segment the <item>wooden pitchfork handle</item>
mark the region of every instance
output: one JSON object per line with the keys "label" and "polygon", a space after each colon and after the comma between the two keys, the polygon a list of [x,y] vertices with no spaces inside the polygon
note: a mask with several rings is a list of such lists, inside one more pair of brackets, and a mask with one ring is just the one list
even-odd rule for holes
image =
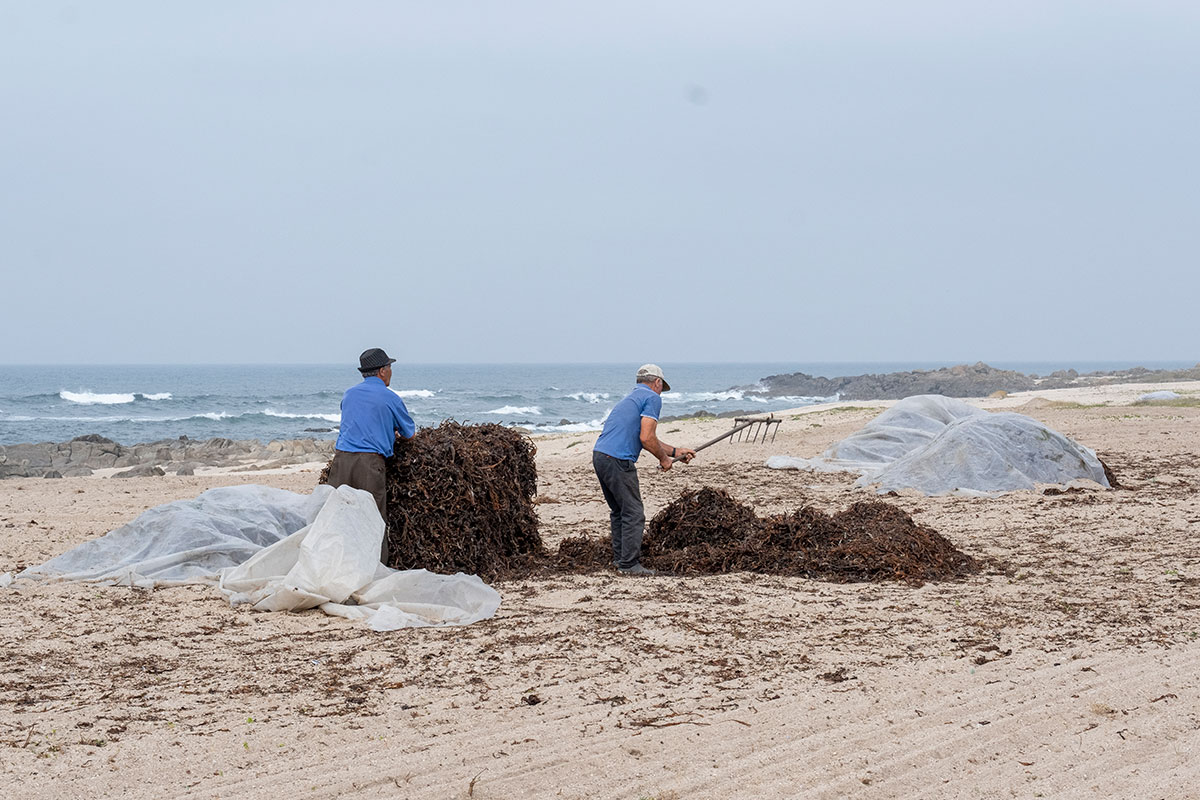
{"label": "wooden pitchfork handle", "polygon": [[[723,440],[751,425],[761,422],[763,420],[749,420],[736,426],[730,430],[693,449],[696,453]],[[676,457],[672,459],[672,463],[684,460],[680,457]]]}

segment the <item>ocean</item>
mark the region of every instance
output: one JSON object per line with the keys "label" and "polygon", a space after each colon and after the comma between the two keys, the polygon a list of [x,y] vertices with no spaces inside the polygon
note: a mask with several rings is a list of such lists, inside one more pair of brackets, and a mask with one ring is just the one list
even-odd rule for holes
{"label": "ocean", "polygon": [[[360,380],[354,364],[344,365],[248,365],[0,366],[0,444],[65,440],[95,433],[126,445],[187,436],[191,438],[259,439],[335,438],[343,390]],[[403,398],[419,427],[434,425],[448,418],[464,422],[491,422],[527,428],[535,434],[599,430],[608,411],[631,387],[637,364],[396,364],[391,388]],[[760,413],[825,401],[830,398],[787,397],[766,399],[739,387],[751,387],[768,375],[799,372],[828,377],[943,367],[954,362],[912,362],[904,363],[662,363],[673,390],[664,394],[664,416],[741,411]],[[1075,368],[1081,372],[1142,366],[1175,369],[1193,366],[1186,362],[1132,362],[1018,363],[996,362],[992,366],[1043,375],[1058,369]]]}

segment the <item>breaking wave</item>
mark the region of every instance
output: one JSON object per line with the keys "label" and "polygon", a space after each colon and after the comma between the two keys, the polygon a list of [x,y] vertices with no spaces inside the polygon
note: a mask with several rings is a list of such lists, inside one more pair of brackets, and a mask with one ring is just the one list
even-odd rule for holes
{"label": "breaking wave", "polygon": [[335,423],[340,423],[340,414],[278,412],[271,409],[260,411],[250,411],[238,413],[232,413],[221,411],[197,413],[179,416],[90,416],[18,415],[6,416],[5,422],[33,422],[44,421],[67,422],[141,423],[156,423],[183,422],[202,419],[213,421],[238,420],[247,420],[257,417],[270,417],[292,419],[312,419]]}
{"label": "breaking wave", "polygon": [[590,432],[600,431],[603,426],[603,419],[595,419],[588,422],[560,424],[545,424],[533,426],[530,430],[534,433],[567,433]]}
{"label": "breaking wave", "polygon": [[533,406],[521,407],[513,406],[503,406],[503,407],[484,412],[483,413],[498,415],[542,415],[541,407]]}
{"label": "breaking wave", "polygon": [[291,419],[317,419],[334,423],[340,423],[341,419],[341,414],[301,413],[294,413],[275,411],[269,408],[261,412],[267,416]]}
{"label": "breaking wave", "polygon": [[684,403],[737,401],[747,401],[764,403],[768,402],[767,398],[751,394],[747,395],[743,390],[728,390],[716,392],[667,392],[662,395],[663,402]]}
{"label": "breaking wave", "polygon": [[172,395],[168,392],[158,393],[96,393],[88,391],[72,392],[62,389],[59,393],[60,398],[67,401],[85,405],[111,405],[133,403],[139,397],[145,400],[154,401],[171,399]]}

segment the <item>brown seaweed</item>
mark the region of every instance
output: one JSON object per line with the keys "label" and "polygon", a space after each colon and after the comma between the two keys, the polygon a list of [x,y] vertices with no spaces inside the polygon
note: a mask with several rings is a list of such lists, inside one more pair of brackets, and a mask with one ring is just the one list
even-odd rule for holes
{"label": "brown seaweed", "polygon": [[[409,441],[397,437],[393,456],[386,461],[389,566],[398,569],[424,568],[437,573],[468,572],[490,580],[545,554],[533,502],[537,484],[534,446],[529,436],[511,428],[489,423],[466,425],[447,420],[437,427],[420,429]],[[319,480],[326,483],[328,465]]]}

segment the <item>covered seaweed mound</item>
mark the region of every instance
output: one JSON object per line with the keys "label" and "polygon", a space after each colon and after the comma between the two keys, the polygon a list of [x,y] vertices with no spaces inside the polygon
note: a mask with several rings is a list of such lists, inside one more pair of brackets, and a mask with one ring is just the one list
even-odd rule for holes
{"label": "covered seaweed mound", "polygon": [[1034,489],[1040,484],[1068,484],[1077,480],[1089,480],[1105,488],[1116,488],[1115,477],[1092,450],[1028,416],[1010,412],[988,412],[959,400],[937,395],[920,395],[903,399],[855,433],[828,448],[821,458],[807,459],[776,455],[767,460],[767,467],[778,469],[844,470],[861,473],[857,486],[877,485],[880,493],[912,488],[928,495],[956,493],[999,493]]}
{"label": "covered seaweed mound", "polygon": [[[752,510],[720,490],[687,491],[652,519],[643,545],[644,563],[654,568],[680,575],[713,574],[740,571],[802,576],[838,582],[903,581],[917,586],[925,581],[950,579],[976,572],[980,565],[935,531],[914,522],[902,509],[880,501],[860,502],[830,516],[810,506],[788,513],[759,519]],[[576,554],[585,552],[578,541],[571,543]],[[559,561],[569,560],[567,554],[560,553]]]}
{"label": "covered seaweed mound", "polygon": [[[516,430],[492,423],[465,425],[447,420],[437,427],[419,429],[411,440],[396,439],[394,456],[386,460],[389,566],[398,569],[422,568],[439,573],[465,572],[491,580],[545,553],[532,500],[536,492],[535,448],[529,437]],[[328,465],[319,480],[326,482]]]}

